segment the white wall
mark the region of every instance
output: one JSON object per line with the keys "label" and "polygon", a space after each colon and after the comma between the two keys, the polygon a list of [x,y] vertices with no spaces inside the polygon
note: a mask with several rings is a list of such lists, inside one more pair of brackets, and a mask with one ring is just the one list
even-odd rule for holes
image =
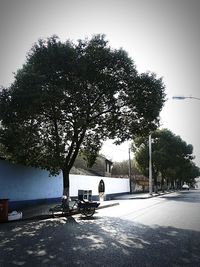
{"label": "white wall", "polygon": [[70,196],[77,196],[77,193],[79,189],[84,190],[92,190],[92,195],[98,195],[98,186],[101,179],[104,181],[105,187],[105,193],[106,195],[110,194],[125,193],[130,192],[129,182],[129,178],[116,178],[104,177],[92,176],[74,175],[70,175]]}

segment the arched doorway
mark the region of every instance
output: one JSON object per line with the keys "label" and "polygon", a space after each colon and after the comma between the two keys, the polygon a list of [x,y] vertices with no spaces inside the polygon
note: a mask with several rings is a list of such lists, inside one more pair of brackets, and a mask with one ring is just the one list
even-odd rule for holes
{"label": "arched doorway", "polygon": [[103,201],[104,200],[105,190],[105,184],[103,180],[104,179],[101,179],[98,186],[99,198],[100,201]]}

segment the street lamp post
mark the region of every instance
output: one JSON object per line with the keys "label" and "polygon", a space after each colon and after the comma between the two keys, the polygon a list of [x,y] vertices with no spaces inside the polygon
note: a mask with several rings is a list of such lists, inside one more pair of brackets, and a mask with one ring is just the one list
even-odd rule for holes
{"label": "street lamp post", "polygon": [[152,195],[152,146],[151,137],[151,133],[149,136],[149,194]]}
{"label": "street lamp post", "polygon": [[129,175],[130,189],[130,193],[132,193],[132,188],[131,175],[131,158],[130,154],[131,150],[131,148],[130,146],[128,151],[129,153]]}

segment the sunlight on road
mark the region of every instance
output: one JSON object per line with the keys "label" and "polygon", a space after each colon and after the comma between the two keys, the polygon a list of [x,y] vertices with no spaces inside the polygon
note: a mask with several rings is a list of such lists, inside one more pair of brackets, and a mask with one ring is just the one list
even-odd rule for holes
{"label": "sunlight on road", "polygon": [[118,217],[123,219],[132,221],[137,223],[141,223],[145,225],[149,225],[153,227],[162,226],[169,226],[176,227],[182,229],[189,229],[197,231],[200,231],[200,202],[191,200],[190,195],[187,195],[188,192],[184,192],[184,195],[182,195],[175,193],[165,196],[149,199],[137,199],[120,201],[120,205],[115,207],[105,209],[105,210],[98,210],[98,216],[102,217],[106,216],[111,217]]}

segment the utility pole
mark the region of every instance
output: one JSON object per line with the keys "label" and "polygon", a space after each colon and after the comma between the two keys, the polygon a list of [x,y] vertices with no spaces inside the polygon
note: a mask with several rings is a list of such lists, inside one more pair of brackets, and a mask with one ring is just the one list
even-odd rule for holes
{"label": "utility pole", "polygon": [[131,158],[130,154],[131,150],[131,148],[130,146],[128,150],[129,154],[129,175],[130,189],[130,193],[132,193],[132,189],[131,176]]}
{"label": "utility pole", "polygon": [[151,133],[149,136],[149,194],[152,195],[152,146],[151,137]]}

